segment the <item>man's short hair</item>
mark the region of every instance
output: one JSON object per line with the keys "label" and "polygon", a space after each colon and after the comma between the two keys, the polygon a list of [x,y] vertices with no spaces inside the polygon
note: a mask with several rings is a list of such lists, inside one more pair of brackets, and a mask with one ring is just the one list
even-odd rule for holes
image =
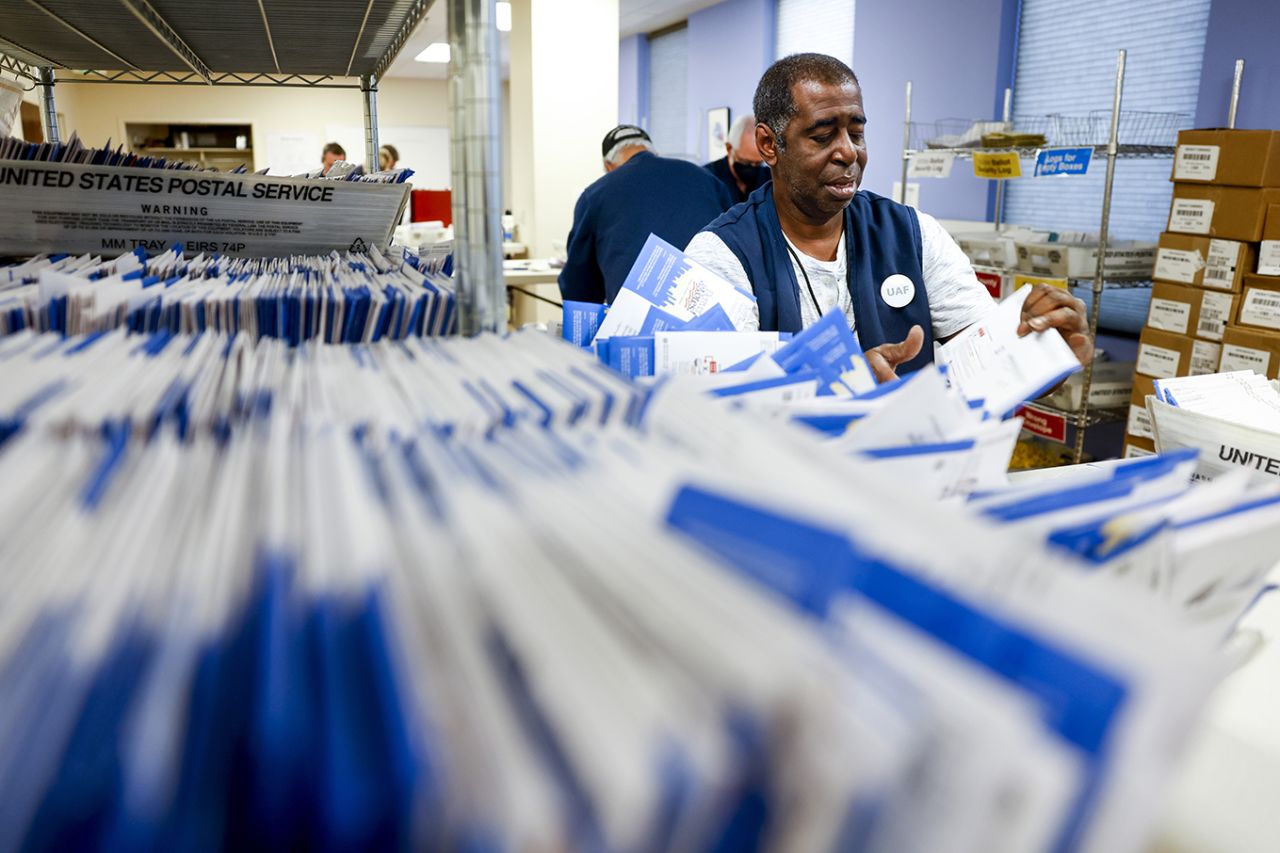
{"label": "man's short hair", "polygon": [[608,161],[610,153],[623,143],[637,144],[641,141],[651,143],[651,138],[647,132],[639,126],[627,124],[620,124],[612,129],[605,135],[601,146],[602,156]]}
{"label": "man's short hair", "polygon": [[380,146],[380,151],[386,150],[392,160],[398,162],[400,158],[398,150],[392,145],[388,143]]}
{"label": "man's short hair", "polygon": [[604,157],[605,162],[612,164],[616,164],[621,157],[622,152],[634,148],[642,148],[650,152],[657,153],[651,141],[646,138],[630,138],[616,143],[615,145],[605,152]]}
{"label": "man's short hair", "polygon": [[345,150],[338,142],[330,142],[325,145],[321,154],[334,154],[345,160],[346,156]]}
{"label": "man's short hair", "polygon": [[743,136],[747,132],[749,128],[753,130],[756,124],[756,117],[749,113],[740,116],[733,122],[726,137],[726,140],[730,146],[736,150],[739,146]]}
{"label": "man's short hair", "polygon": [[858,84],[857,76],[845,63],[829,55],[814,53],[799,53],[780,59],[768,68],[760,80],[753,98],[753,107],[757,122],[767,125],[774,132],[779,150],[784,148],[784,133],[789,122],[795,116],[797,109],[793,94],[793,86],[804,81],[814,81],[827,84],[840,85],[850,82]]}

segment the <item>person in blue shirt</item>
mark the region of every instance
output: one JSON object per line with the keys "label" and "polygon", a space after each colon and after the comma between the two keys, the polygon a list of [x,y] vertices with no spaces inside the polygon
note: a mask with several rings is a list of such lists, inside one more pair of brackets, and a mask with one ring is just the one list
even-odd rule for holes
{"label": "person in blue shirt", "polygon": [[[840,311],[858,339],[877,378],[883,382],[932,362],[934,341],[944,342],[983,317],[993,304],[963,253],[933,217],[860,188],[867,164],[866,113],[858,80],[848,65],[833,57],[809,52],[785,57],[770,67],[760,79],[753,101],[757,147],[773,179],[706,227],[686,245],[686,255],[732,283],[756,294],[760,329],[795,332],[813,324],[829,311]],[[1082,301],[1057,288],[1037,284],[1025,300],[1018,334],[1057,329],[1083,365],[1091,361],[1094,349]]]}
{"label": "person in blue shirt", "polygon": [[755,141],[755,116],[747,113],[734,121],[726,138],[726,156],[708,163],[704,167],[724,183],[730,191],[735,203],[744,202],[750,194],[770,180],[771,174],[768,166],[763,163]]}
{"label": "person in blue shirt", "polygon": [[603,138],[602,151],[606,174],[584,190],[577,202],[567,246],[567,260],[558,280],[563,299],[597,303],[612,302],[651,233],[677,247],[683,246],[701,229],[734,203],[725,185],[696,164],[658,156],[646,131],[633,125],[618,125]]}

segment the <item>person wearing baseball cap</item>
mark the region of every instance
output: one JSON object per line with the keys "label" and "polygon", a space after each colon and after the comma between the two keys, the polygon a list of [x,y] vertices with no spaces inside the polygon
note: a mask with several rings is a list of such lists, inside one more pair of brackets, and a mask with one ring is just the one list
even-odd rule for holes
{"label": "person wearing baseball cap", "polygon": [[602,140],[601,150],[606,174],[585,189],[577,202],[567,245],[567,260],[558,280],[563,299],[597,303],[612,302],[651,233],[673,245],[682,246],[734,203],[726,186],[700,166],[682,160],[658,156],[647,132],[638,126],[622,124],[609,131]]}

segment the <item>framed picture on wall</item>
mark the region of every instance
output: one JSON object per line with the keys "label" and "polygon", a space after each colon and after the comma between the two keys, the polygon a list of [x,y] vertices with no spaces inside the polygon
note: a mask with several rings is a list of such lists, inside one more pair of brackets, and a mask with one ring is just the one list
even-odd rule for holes
{"label": "framed picture on wall", "polygon": [[730,120],[730,111],[728,107],[711,108],[707,112],[707,160],[718,160],[726,155],[725,146]]}

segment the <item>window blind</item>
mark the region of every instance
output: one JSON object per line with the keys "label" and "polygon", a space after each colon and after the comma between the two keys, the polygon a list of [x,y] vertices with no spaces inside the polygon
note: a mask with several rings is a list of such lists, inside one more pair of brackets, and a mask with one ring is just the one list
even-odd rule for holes
{"label": "window blind", "polygon": [[778,0],[777,12],[775,54],[777,58],[800,52],[817,52],[834,56],[852,67],[853,57],[855,0]]}
{"label": "window blind", "polygon": [[[1196,109],[1210,0],[1096,0],[1088,4],[1066,4],[1058,0],[1022,0],[1014,91],[1014,116],[1083,115],[1096,110],[1109,112],[1113,97],[1117,50],[1128,50],[1122,110],[1185,113],[1188,127]],[[1062,230],[1098,230],[1105,174],[1103,159],[1097,158],[1086,176],[1027,178],[1010,181],[1006,188],[1005,222]],[[1170,160],[1119,160],[1112,194],[1110,232],[1115,238],[1154,240],[1166,223],[1171,194]],[[1122,130],[1142,131],[1142,121],[1121,124]],[[1105,141],[1105,121],[1100,121],[1100,141]],[[1173,144],[1171,131],[1160,141]],[[1150,140],[1126,139],[1122,132],[1120,142]]]}
{"label": "window blind", "polygon": [[650,97],[648,130],[655,146],[661,155],[675,157],[687,154],[688,141],[687,124],[687,27],[681,27],[650,38],[649,89]]}

